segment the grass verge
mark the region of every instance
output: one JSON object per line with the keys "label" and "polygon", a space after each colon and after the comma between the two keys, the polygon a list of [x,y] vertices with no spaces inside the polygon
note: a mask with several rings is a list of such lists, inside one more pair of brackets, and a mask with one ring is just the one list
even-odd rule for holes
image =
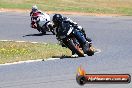
{"label": "grass verge", "polygon": [[39,6],[38,7],[42,10],[47,11],[60,11],[81,12],[87,13],[108,14],[117,14],[128,15],[132,15],[132,1],[130,0],[0,0],[0,8],[12,8],[27,9],[31,9],[31,6],[35,4]]}
{"label": "grass verge", "polygon": [[43,59],[49,58],[53,56],[71,55],[71,51],[70,50],[66,48],[62,48],[60,45],[56,44],[50,44],[38,43],[36,44],[28,42],[16,42],[10,41],[6,42],[8,41],[4,42],[6,41],[2,42],[0,40],[0,64],[7,63],[15,62],[20,61],[28,60]]}

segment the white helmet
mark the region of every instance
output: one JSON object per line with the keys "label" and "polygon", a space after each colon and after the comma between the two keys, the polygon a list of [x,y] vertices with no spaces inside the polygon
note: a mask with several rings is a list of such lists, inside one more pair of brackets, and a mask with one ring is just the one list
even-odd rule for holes
{"label": "white helmet", "polygon": [[39,9],[38,8],[35,4],[33,7],[32,5],[32,11],[35,12]]}

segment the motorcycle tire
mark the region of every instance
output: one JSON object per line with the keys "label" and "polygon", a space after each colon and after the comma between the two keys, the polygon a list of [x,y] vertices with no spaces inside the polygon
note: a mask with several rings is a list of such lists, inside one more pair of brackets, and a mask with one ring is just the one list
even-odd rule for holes
{"label": "motorcycle tire", "polygon": [[94,55],[94,51],[90,50],[87,52],[88,57],[89,56],[90,56]]}
{"label": "motorcycle tire", "polygon": [[66,46],[73,52],[77,54],[79,57],[84,57],[84,53],[81,49],[76,47],[76,46],[73,42],[72,40],[67,40],[69,41],[65,42]]}
{"label": "motorcycle tire", "polygon": [[44,34],[46,34],[46,30],[42,28],[41,29],[42,34],[46,35]]}
{"label": "motorcycle tire", "polygon": [[88,45],[90,46],[90,48],[88,52],[87,53],[88,56],[90,56],[94,55],[95,52],[94,51],[92,44]]}

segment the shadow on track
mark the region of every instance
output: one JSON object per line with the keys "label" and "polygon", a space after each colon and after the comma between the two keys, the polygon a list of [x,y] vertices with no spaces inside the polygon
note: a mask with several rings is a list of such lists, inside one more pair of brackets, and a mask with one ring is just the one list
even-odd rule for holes
{"label": "shadow on track", "polygon": [[30,34],[22,36],[22,37],[33,36],[39,36],[50,35],[54,35],[52,34],[47,34],[40,33],[36,34]]}
{"label": "shadow on track", "polygon": [[63,55],[61,56],[52,56],[52,58],[58,58],[62,59],[69,58],[77,58],[79,57],[67,56]]}

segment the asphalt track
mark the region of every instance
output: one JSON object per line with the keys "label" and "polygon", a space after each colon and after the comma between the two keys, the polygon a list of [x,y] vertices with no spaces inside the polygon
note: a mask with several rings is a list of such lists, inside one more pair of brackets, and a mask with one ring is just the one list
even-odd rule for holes
{"label": "asphalt track", "polygon": [[[132,75],[132,17],[109,17],[81,16],[77,16],[67,15],[76,21],[85,28],[87,35],[93,39],[93,43],[97,48],[101,49],[102,52],[94,55],[95,56],[89,57],[87,56],[83,58],[67,58],[59,60],[38,62],[28,63],[18,64],[16,65],[0,66],[0,88],[132,88],[132,83],[126,84],[89,84],[82,86],[81,86],[77,84],[75,79],[77,71],[77,68],[81,65],[86,71],[86,72],[90,74],[94,73],[108,74],[106,73],[120,74],[124,74],[126,73]],[[47,35],[41,36],[37,31],[30,28],[30,19],[28,14],[16,13],[0,13],[0,40],[12,40],[31,41],[40,42],[57,43],[55,36],[51,35]]]}

